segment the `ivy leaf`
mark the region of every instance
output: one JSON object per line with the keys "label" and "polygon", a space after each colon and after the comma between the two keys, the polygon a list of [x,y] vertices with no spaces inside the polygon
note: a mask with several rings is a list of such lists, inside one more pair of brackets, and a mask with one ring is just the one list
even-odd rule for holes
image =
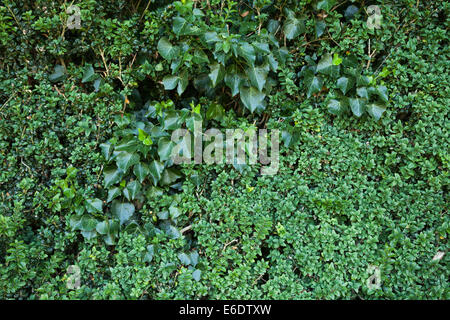
{"label": "ivy leaf", "polygon": [[200,282],[201,274],[201,270],[197,269],[193,272],[193,274],[192,275],[194,280],[198,282],[199,280]]}
{"label": "ivy leaf", "polygon": [[149,262],[149,263],[153,260],[154,252],[154,246],[152,245],[148,245],[147,248],[147,252],[145,254],[144,258],[144,262]]}
{"label": "ivy leaf", "polygon": [[173,32],[177,35],[186,35],[190,33],[190,29],[189,24],[184,18],[180,17],[174,17],[173,20]]}
{"label": "ivy leaf", "polygon": [[367,106],[367,112],[377,121],[379,120],[386,109],[384,107],[377,104],[371,104]]}
{"label": "ivy leaf", "polygon": [[251,88],[241,88],[240,93],[240,97],[242,102],[246,108],[250,110],[252,113],[260,106],[262,106],[265,96],[265,94],[253,87],[249,87]]}
{"label": "ivy leaf", "polygon": [[80,230],[86,232],[90,232],[94,230],[95,230],[97,224],[97,220],[89,215],[83,215],[83,216],[81,219],[79,227]]}
{"label": "ivy leaf", "polygon": [[158,144],[158,154],[161,162],[162,161],[166,161],[170,159],[171,155],[174,145],[173,141],[169,140],[167,137],[163,137],[159,139]]}
{"label": "ivy leaf", "polygon": [[327,53],[322,57],[317,65],[317,67],[316,71],[323,74],[330,75],[332,74],[333,63],[333,59],[331,55],[332,54]]}
{"label": "ivy leaf", "polygon": [[102,206],[102,202],[100,199],[96,198],[94,199],[87,199],[86,201],[86,205],[85,205],[87,212],[92,213],[101,212],[99,213],[103,212]]}
{"label": "ivy leaf", "polygon": [[357,95],[360,97],[368,100],[369,99],[368,92],[366,87],[361,87],[357,88]]}
{"label": "ivy leaf", "polygon": [[54,83],[64,80],[66,77],[66,75],[64,67],[60,65],[56,65],[54,68],[54,72],[50,75],[49,76],[49,81],[53,82]]}
{"label": "ivy leaf", "polygon": [[100,144],[100,149],[101,147],[102,154],[107,162],[110,158],[110,157],[112,149],[112,144],[108,142],[106,143],[104,143]]}
{"label": "ivy leaf", "polygon": [[353,5],[349,5],[346,9],[344,15],[345,18],[349,20],[353,19],[353,18],[358,11],[359,11],[358,7],[357,7]]}
{"label": "ivy leaf", "polygon": [[105,188],[108,188],[114,184],[115,184],[120,181],[123,175],[123,171],[122,171],[119,169],[112,167],[108,169],[105,169],[104,172],[104,180]]}
{"label": "ivy leaf", "polygon": [[165,90],[171,90],[175,89],[179,81],[180,80],[178,76],[173,76],[173,75],[171,76],[167,76],[163,78],[162,82]]}
{"label": "ivy leaf", "polygon": [[223,80],[224,76],[224,69],[222,65],[218,63],[211,65],[210,68],[209,78],[210,78],[212,82],[212,86],[215,87],[219,82]]}
{"label": "ivy leaf", "polygon": [[317,3],[317,10],[324,10],[328,12],[335,4],[336,0],[322,0]]}
{"label": "ivy leaf", "polygon": [[216,120],[220,120],[224,116],[224,112],[225,113],[223,108],[220,104],[216,103],[211,103],[206,112],[206,116],[208,120],[212,119]]}
{"label": "ivy leaf", "polygon": [[333,114],[336,115],[340,114],[342,111],[342,106],[340,101],[333,99],[331,99],[328,103],[328,111]]}
{"label": "ivy leaf", "polygon": [[161,175],[164,169],[164,165],[160,161],[154,160],[150,163],[149,168],[149,175],[152,181],[155,186],[157,185],[161,178]]}
{"label": "ivy leaf", "polygon": [[188,255],[184,253],[180,253],[179,255],[178,253],[178,257],[182,264],[187,266],[190,265],[190,259]]}
{"label": "ivy leaf", "polygon": [[203,50],[199,49],[196,49],[193,56],[192,61],[197,64],[209,64],[209,59],[208,57]]}
{"label": "ivy leaf", "polygon": [[229,71],[225,76],[225,84],[231,89],[231,93],[233,97],[237,95],[239,93],[239,89],[243,81],[243,77],[242,74],[236,73],[238,72],[234,69],[230,70]]}
{"label": "ivy leaf", "polygon": [[127,185],[127,186],[123,191],[124,194],[126,198],[130,201],[135,199],[137,195],[140,191],[141,187],[141,185],[138,181],[134,180],[135,181],[130,181]]}
{"label": "ivy leaf", "polygon": [[108,203],[115,199],[115,198],[121,194],[120,189],[118,187],[114,187],[108,191],[107,202]]}
{"label": "ivy leaf", "polygon": [[138,179],[141,184],[149,173],[149,168],[147,164],[146,163],[142,163],[140,162],[134,166],[133,172]]}
{"label": "ivy leaf", "polygon": [[324,32],[326,27],[326,23],[322,20],[318,20],[317,22],[316,20],[315,26],[316,38],[319,38]]}
{"label": "ivy leaf", "polygon": [[170,43],[166,37],[164,37],[159,40],[157,47],[158,51],[163,58],[169,61],[170,61],[179,54],[179,48],[180,47],[174,46]]}
{"label": "ivy leaf", "polygon": [[351,98],[349,99],[349,103],[352,113],[356,116],[360,118],[364,111],[364,104],[363,100],[355,98]]}
{"label": "ivy leaf", "polygon": [[353,83],[350,78],[344,77],[342,77],[337,80],[337,87],[341,90],[344,95],[353,87]]}
{"label": "ivy leaf", "polygon": [[114,200],[111,207],[112,214],[117,218],[119,219],[121,225],[128,221],[135,211],[135,208],[133,204],[129,203],[122,203],[116,200]]}
{"label": "ivy leaf", "polygon": [[263,65],[265,66],[255,67],[250,67],[247,73],[249,77],[251,83],[254,87],[258,88],[259,91],[262,91],[264,88],[269,70],[269,66],[267,65]]}
{"label": "ivy leaf", "polygon": [[181,175],[178,170],[172,169],[173,168],[168,168],[164,170],[161,176],[161,185],[170,185],[180,178],[181,178]]}
{"label": "ivy leaf", "polygon": [[124,151],[122,151],[117,155],[116,160],[116,164],[119,169],[126,173],[129,168],[133,165],[139,163],[139,155],[135,153],[131,153]]}
{"label": "ivy leaf", "polygon": [[244,58],[250,65],[254,65],[256,58],[256,54],[255,49],[253,46],[246,42],[241,42],[239,47],[238,48],[238,55]]}
{"label": "ivy leaf", "polygon": [[95,72],[92,66],[93,65],[89,65],[85,67],[83,75],[82,82],[83,83],[89,82],[95,79]]}
{"label": "ivy leaf", "polygon": [[294,17],[292,17],[287,19],[283,27],[283,31],[285,35],[288,40],[291,40],[299,36],[300,34],[305,32],[305,27],[304,20],[302,19],[298,19]]}
{"label": "ivy leaf", "polygon": [[386,87],[384,86],[378,86],[376,89],[376,91],[378,95],[384,102],[388,102],[388,92]]}
{"label": "ivy leaf", "polygon": [[307,72],[304,78],[305,85],[307,89],[307,97],[309,98],[312,94],[317,93],[321,90],[323,85],[323,81],[321,77],[317,76],[315,76],[313,72]]}
{"label": "ivy leaf", "polygon": [[188,73],[185,71],[183,71],[180,76],[179,79],[177,89],[177,94],[181,96],[183,92],[184,92],[187,87],[189,82],[188,79]]}

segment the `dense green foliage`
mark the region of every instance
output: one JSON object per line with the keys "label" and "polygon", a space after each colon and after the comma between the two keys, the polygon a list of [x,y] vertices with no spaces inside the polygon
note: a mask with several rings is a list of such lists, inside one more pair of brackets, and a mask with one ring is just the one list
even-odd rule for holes
{"label": "dense green foliage", "polygon": [[[81,10],[81,29],[67,28],[69,1],[2,1],[0,5],[0,298],[22,299],[448,299],[449,258],[447,253],[450,222],[448,215],[449,162],[448,147],[449,66],[448,29],[450,2],[414,1],[263,0],[245,1],[198,0],[108,1],[82,0],[75,3]],[[177,128],[193,129],[194,120],[203,121],[203,128],[278,129],[283,133],[279,172],[271,177],[259,174],[261,165],[197,164],[175,165],[169,157],[173,146],[169,135]],[[378,5],[383,16],[379,30],[367,26],[369,5]],[[70,265],[79,266],[81,288],[67,287]],[[366,286],[373,266],[380,268],[381,288]]]}

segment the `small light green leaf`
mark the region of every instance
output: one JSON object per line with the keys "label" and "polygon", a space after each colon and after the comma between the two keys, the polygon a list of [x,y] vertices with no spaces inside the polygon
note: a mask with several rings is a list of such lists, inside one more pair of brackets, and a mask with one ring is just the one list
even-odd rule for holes
{"label": "small light green leaf", "polygon": [[332,63],[335,67],[336,66],[340,65],[343,61],[343,59],[339,57],[340,56],[336,53],[334,53]]}

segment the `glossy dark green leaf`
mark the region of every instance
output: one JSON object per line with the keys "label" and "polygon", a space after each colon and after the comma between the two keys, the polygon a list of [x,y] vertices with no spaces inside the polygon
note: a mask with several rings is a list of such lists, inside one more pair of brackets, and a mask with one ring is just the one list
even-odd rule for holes
{"label": "glossy dark green leaf", "polygon": [[225,73],[224,67],[221,64],[217,63],[210,66],[210,68],[209,79],[210,77],[212,84],[213,87],[216,87],[218,83],[222,81],[224,77]]}
{"label": "glossy dark green leaf", "polygon": [[95,199],[87,199],[85,205],[87,212],[92,213],[104,212],[103,211],[102,204],[103,204],[101,200],[97,198],[93,198]]}
{"label": "glossy dark green leaf", "polygon": [[316,38],[319,38],[324,32],[327,25],[326,24],[323,20],[317,20],[315,24],[315,28]]}
{"label": "glossy dark green leaf", "polygon": [[172,90],[176,88],[180,79],[178,78],[180,77],[176,76],[170,75],[172,76],[167,76],[163,78],[162,82],[165,90]]}
{"label": "glossy dark green leaf", "polygon": [[173,184],[177,180],[182,177],[179,171],[172,168],[168,168],[164,170],[161,177],[161,185],[169,185]]}
{"label": "glossy dark green leaf", "polygon": [[225,113],[224,109],[223,108],[220,104],[216,103],[211,103],[208,108],[206,114],[207,119],[210,120],[212,119],[217,120],[221,120],[223,117]]}
{"label": "glossy dark green leaf", "polygon": [[251,84],[261,92],[264,88],[269,70],[269,64],[257,67],[250,67],[247,71]]}
{"label": "glossy dark green leaf", "polygon": [[355,116],[360,117],[361,117],[364,112],[364,101],[360,99],[354,98],[350,98],[349,100],[349,104],[352,112]]}
{"label": "glossy dark green leaf", "polygon": [[139,163],[139,155],[135,153],[130,153],[125,151],[122,151],[117,155],[116,160],[116,164],[119,169],[126,173],[131,166],[136,164]]}
{"label": "glossy dark green leaf", "polygon": [[158,51],[163,58],[169,61],[170,61],[177,56],[178,56],[180,50],[178,46],[173,46],[166,37],[164,37],[159,40],[157,47]]}
{"label": "glossy dark green leaf", "polygon": [[121,193],[120,189],[117,187],[111,188],[108,192],[107,202],[109,203],[110,202],[120,195]]}
{"label": "glossy dark green leaf", "polygon": [[93,65],[89,65],[85,67],[82,79],[82,83],[84,83],[92,81],[95,79],[95,72],[92,66]]}
{"label": "glossy dark green leaf", "polygon": [[155,186],[157,185],[161,178],[162,173],[164,169],[164,165],[160,161],[154,160],[150,163],[149,168],[149,175],[152,181]]}
{"label": "glossy dark green leaf", "polygon": [[346,77],[342,77],[337,80],[337,87],[341,90],[344,95],[353,87],[353,82],[351,78]]}
{"label": "glossy dark green leaf", "polygon": [[135,208],[133,204],[129,203],[122,203],[116,200],[114,200],[111,207],[111,211],[114,216],[118,219],[119,219],[121,225],[128,221],[135,211]]}
{"label": "glossy dark green leaf", "polygon": [[118,183],[121,179],[123,175],[123,171],[113,167],[111,167],[104,170],[104,180],[105,188],[108,188],[114,184]]}
{"label": "glossy dark green leaf", "polygon": [[158,142],[158,154],[161,162],[162,161],[166,161],[170,159],[174,145],[175,145],[174,142],[169,139],[170,138],[162,137],[164,138],[160,138]]}
{"label": "glossy dark green leaf", "polygon": [[264,100],[265,96],[265,94],[253,87],[249,87],[251,88],[241,88],[240,92],[240,96],[241,100],[245,107],[253,113],[259,106],[261,106]]}
{"label": "glossy dark green leaf", "polygon": [[367,106],[367,111],[374,119],[378,121],[381,117],[383,113],[384,113],[386,109],[382,106],[377,104],[370,104],[368,105]]}
{"label": "glossy dark green leaf", "polygon": [[141,185],[138,181],[134,180],[128,183],[126,187],[123,191],[125,197],[130,201],[136,199],[137,196],[141,189]]}
{"label": "glossy dark green leaf", "polygon": [[60,65],[56,65],[54,68],[54,72],[50,75],[49,76],[49,80],[54,83],[64,80],[66,78],[66,74],[65,69],[64,67]]}
{"label": "glossy dark green leaf", "polygon": [[147,164],[145,163],[139,162],[141,163],[136,164],[133,169],[133,172],[138,179],[141,184],[149,173],[149,168]]}
{"label": "glossy dark green leaf", "polygon": [[333,99],[331,99],[328,103],[327,107],[329,112],[335,115],[337,115],[341,113],[342,111],[342,106],[340,101]]}

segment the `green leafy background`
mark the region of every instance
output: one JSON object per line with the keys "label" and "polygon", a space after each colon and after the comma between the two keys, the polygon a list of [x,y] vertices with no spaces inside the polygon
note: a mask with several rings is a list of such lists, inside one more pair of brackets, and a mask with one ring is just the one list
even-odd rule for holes
{"label": "green leafy background", "polygon": [[[81,29],[67,29],[68,1],[15,1],[5,0],[0,6],[0,298],[10,299],[449,299],[448,238],[449,229],[448,206],[448,109],[449,101],[448,2],[410,1],[265,0],[245,1],[105,1],[83,0],[75,3],[81,10]],[[260,176],[261,166],[191,164],[175,165],[169,156],[175,145],[169,138],[176,128],[193,130],[195,121],[201,121],[203,128],[279,129],[282,139],[279,172],[273,176]],[[383,16],[379,29],[368,29],[366,8],[373,3],[379,6]],[[80,288],[68,289],[68,266],[77,265],[81,271]],[[370,266],[377,266],[381,273],[381,288],[367,287]],[[189,149],[186,140],[179,142]]]}

